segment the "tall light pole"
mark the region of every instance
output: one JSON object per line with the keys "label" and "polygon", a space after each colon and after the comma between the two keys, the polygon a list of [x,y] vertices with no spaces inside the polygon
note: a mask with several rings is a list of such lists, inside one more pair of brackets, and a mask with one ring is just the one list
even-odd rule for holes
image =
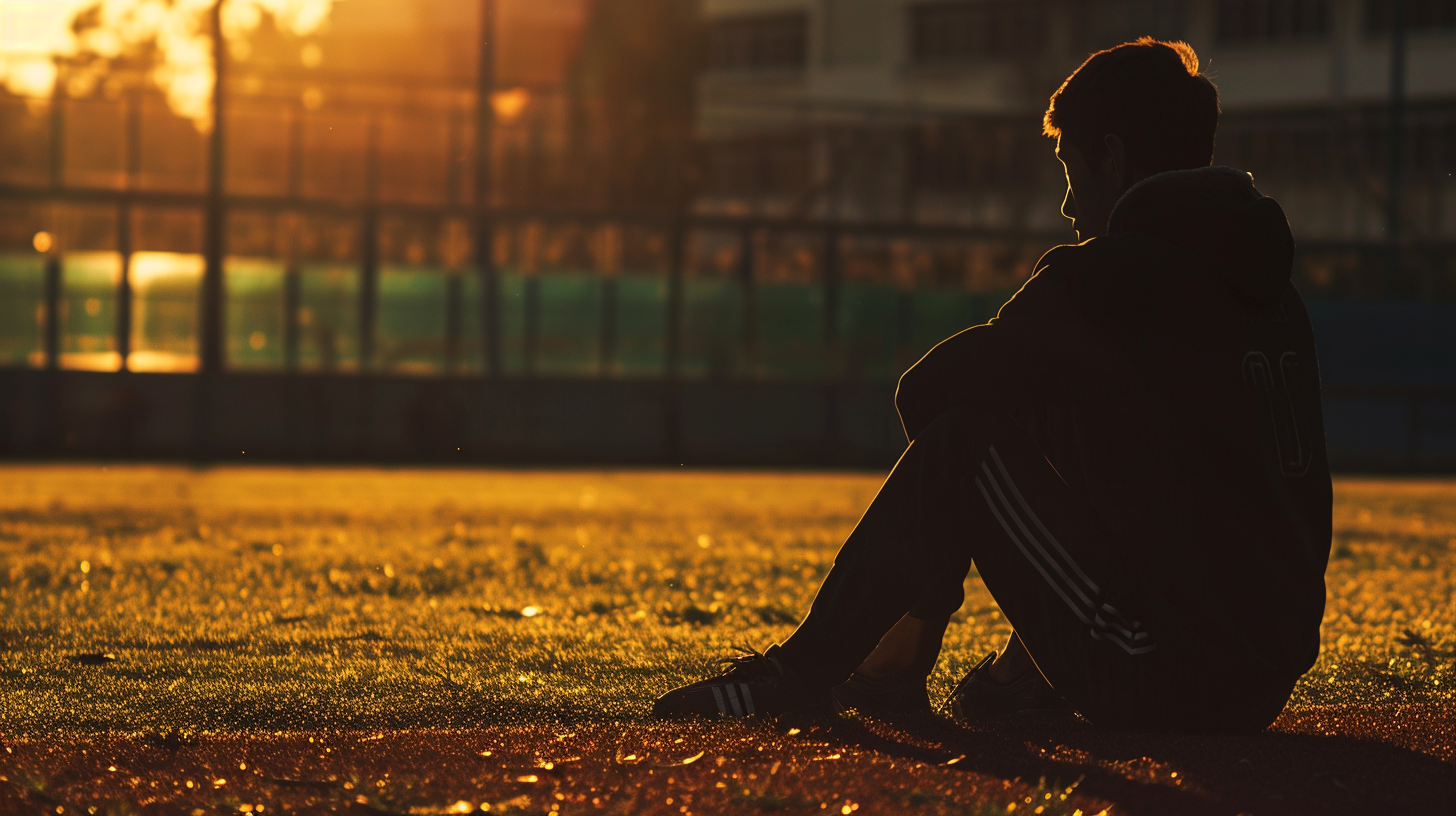
{"label": "tall light pole", "polygon": [[1406,25],[1404,0],[1390,0],[1390,31],[1391,37],[1388,134],[1386,235],[1387,239],[1387,277],[1384,288],[1386,295],[1399,285],[1401,258],[1401,242],[1406,86]]}
{"label": "tall light pole", "polygon": [[205,268],[201,286],[199,336],[200,370],[207,375],[221,373],[223,366],[223,264],[225,221],[224,200],[224,163],[225,131],[224,108],[226,61],[226,45],[222,29],[222,7],[225,0],[217,0],[211,11],[211,31],[213,50],[214,77],[207,194],[205,210],[204,243]]}
{"label": "tall light pole", "polygon": [[481,314],[482,348],[486,377],[497,378],[501,372],[499,314],[499,284],[494,262],[493,175],[493,141],[494,111],[491,99],[495,88],[495,0],[480,0],[479,51],[477,86],[474,198],[474,219],[475,257],[482,285]]}

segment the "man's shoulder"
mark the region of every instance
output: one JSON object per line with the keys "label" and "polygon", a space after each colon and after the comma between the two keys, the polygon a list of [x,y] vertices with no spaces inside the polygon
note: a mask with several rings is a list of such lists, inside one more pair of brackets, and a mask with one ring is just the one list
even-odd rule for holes
{"label": "man's shoulder", "polygon": [[1170,248],[1160,239],[1140,234],[1120,234],[1089,239],[1078,244],[1061,245],[1048,250],[1038,262],[1032,275],[1017,294],[1003,308],[998,317],[1067,320],[1094,320],[1130,316],[1145,308],[1147,299],[1168,286],[1171,280],[1187,277],[1167,274],[1168,261],[1173,257]]}
{"label": "man's shoulder", "polygon": [[997,320],[1031,319],[1040,320],[1064,318],[1080,297],[1078,290],[1088,277],[1085,273],[1104,264],[1103,251],[1097,244],[1103,239],[1090,239],[1079,244],[1058,245],[1045,252],[1037,262],[1030,277],[1010,300],[998,311]]}

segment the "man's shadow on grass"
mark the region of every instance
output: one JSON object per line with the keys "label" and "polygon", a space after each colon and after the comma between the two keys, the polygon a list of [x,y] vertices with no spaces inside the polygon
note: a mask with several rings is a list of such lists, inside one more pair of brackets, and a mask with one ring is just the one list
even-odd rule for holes
{"label": "man's shadow on grass", "polygon": [[1075,783],[1080,794],[1116,803],[1115,812],[1126,814],[1316,814],[1431,813],[1456,811],[1456,766],[1426,754],[1371,740],[1342,735],[1324,736],[1266,731],[1258,734],[1155,734],[1099,730],[1073,719],[1022,720],[967,729],[939,717],[916,717],[887,722],[845,718],[821,731],[830,739],[892,755],[933,763],[995,777],[1065,787]]}

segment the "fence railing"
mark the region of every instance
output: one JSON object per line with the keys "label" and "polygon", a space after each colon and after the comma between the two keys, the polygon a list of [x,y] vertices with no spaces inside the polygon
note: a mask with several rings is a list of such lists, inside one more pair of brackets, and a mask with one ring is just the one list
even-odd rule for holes
{"label": "fence railing", "polygon": [[[990,318],[1031,272],[1036,258],[1060,237],[882,224],[855,225],[701,217],[680,219],[503,212],[494,217],[492,271],[486,276],[464,260],[471,255],[453,216],[413,223],[372,214],[322,225],[298,209],[266,214],[235,208],[228,229],[240,235],[223,263],[223,319],[217,326],[226,369],[240,371],[373,372],[429,376],[486,374],[488,343],[495,342],[499,376],[891,381],[937,341]],[[203,256],[198,252],[117,249],[155,244],[130,235],[77,241],[81,248],[0,252],[0,366],[110,371],[189,372],[199,368]],[[1306,251],[1307,266],[1318,269],[1370,254],[1361,246],[1317,246]]]}
{"label": "fence railing", "polygon": [[[489,273],[475,267],[471,209],[380,203],[345,207],[332,202],[235,196],[227,199],[222,321],[216,326],[227,369],[435,374],[484,374],[492,342],[500,376],[573,376],[887,380],[948,334],[987,319],[1031,273],[1036,257],[1066,236],[890,223],[836,224],[810,220],[502,210],[492,214]],[[85,189],[0,188],[0,198],[34,238],[32,249],[0,252],[0,365],[98,370],[191,372],[199,367],[201,290],[205,264],[201,250],[203,195]]]}

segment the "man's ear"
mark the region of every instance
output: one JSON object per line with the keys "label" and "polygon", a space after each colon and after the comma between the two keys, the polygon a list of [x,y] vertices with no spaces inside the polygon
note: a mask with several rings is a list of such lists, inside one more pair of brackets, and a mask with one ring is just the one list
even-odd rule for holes
{"label": "man's ear", "polygon": [[1127,155],[1125,145],[1119,136],[1115,134],[1108,134],[1103,138],[1106,150],[1103,168],[1105,180],[1120,192],[1131,186],[1131,173],[1127,161]]}

